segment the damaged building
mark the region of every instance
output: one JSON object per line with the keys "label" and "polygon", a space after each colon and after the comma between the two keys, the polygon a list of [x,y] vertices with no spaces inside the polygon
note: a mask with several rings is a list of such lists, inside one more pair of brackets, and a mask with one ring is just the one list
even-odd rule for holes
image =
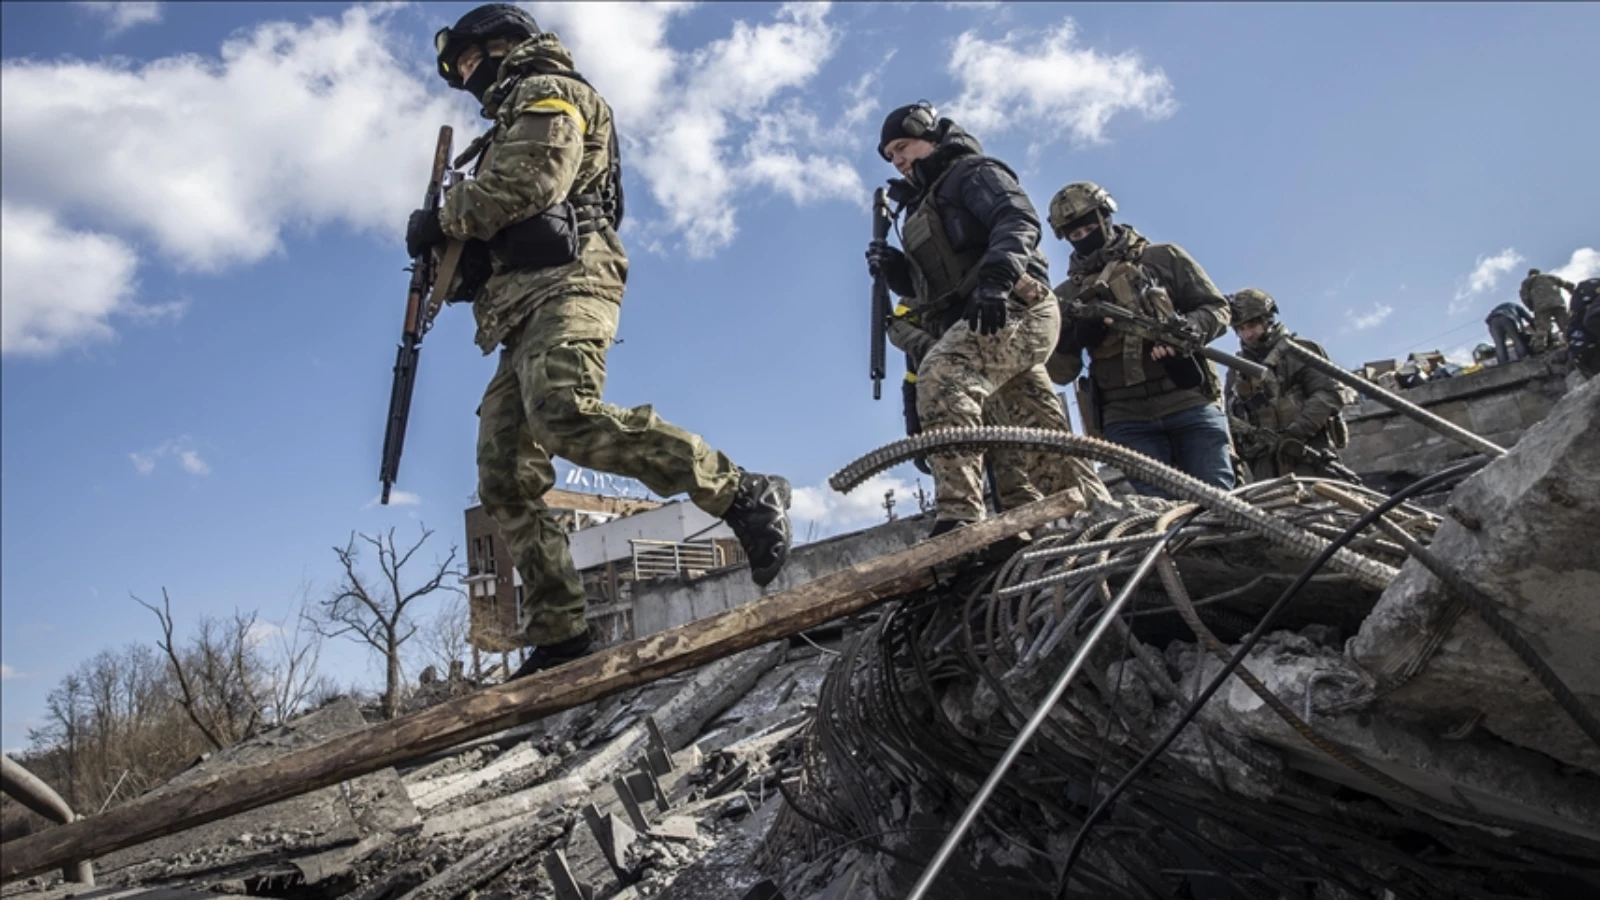
{"label": "damaged building", "polygon": [[1127,496],[1075,513],[1060,495],[931,541],[915,518],[796,548],[791,565],[763,597],[738,568],[632,583],[628,627],[613,647],[562,669],[453,698],[393,722],[369,725],[344,701],[216,756],[135,802],[3,844],[4,897],[561,898],[725,900],[1011,897],[1146,898],[1574,898],[1600,895],[1600,489],[1600,384],[1568,388],[1561,367],[1534,359],[1407,393],[1479,442],[1439,432],[1370,398],[1351,410],[1354,458],[1370,486],[1289,476],[1224,494],[1112,445],[1079,436],[1011,429],[928,433],[873,452],[834,476],[841,490],[931,447],[1021,445],[1078,454],[1169,488],[1177,502]]}

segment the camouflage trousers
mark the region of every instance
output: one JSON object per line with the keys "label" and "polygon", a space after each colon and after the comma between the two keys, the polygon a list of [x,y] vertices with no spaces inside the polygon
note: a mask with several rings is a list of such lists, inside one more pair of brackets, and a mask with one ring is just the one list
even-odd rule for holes
{"label": "camouflage trousers", "polygon": [[[1068,430],[1067,419],[1043,365],[1056,344],[1060,321],[1059,305],[1049,301],[1029,307],[1012,301],[1006,326],[994,335],[982,336],[961,320],[945,333],[924,358],[917,372],[917,406],[923,432],[988,424]],[[1085,461],[1053,454],[1007,451],[993,455],[993,471],[1001,506],[1009,509],[1061,490],[1077,490],[1086,498],[1107,496],[1106,490]],[[935,453],[928,458],[935,482],[936,518],[977,521],[984,515],[982,453]]]}
{"label": "camouflage trousers", "polygon": [[734,500],[739,471],[725,455],[712,449],[697,435],[663,421],[648,404],[625,410],[601,401],[606,374],[605,359],[618,321],[619,305],[604,299],[563,297],[542,303],[507,337],[482,402],[477,453],[480,502],[495,521],[524,583],[522,606],[525,641],[532,647],[579,636],[586,628],[584,586],[569,554],[567,536],[542,498],[555,482],[552,458],[558,456],[582,467],[637,479],[661,497],[686,493],[698,507],[720,517]]}
{"label": "camouflage trousers", "polygon": [[1555,346],[1564,346],[1569,322],[1569,313],[1565,305],[1553,305],[1535,311],[1532,340],[1533,353],[1542,353],[1553,344],[1550,335],[1552,325],[1556,330]]}

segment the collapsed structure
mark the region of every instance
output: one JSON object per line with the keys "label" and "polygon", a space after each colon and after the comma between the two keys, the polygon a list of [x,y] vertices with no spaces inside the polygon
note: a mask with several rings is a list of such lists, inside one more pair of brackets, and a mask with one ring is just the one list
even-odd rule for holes
{"label": "collapsed structure", "polygon": [[[1224,495],[1160,470],[1140,471],[1185,499],[1173,502],[1128,497],[1033,530],[1032,541],[870,583],[898,585],[889,603],[847,619],[371,774],[95,859],[100,889],[39,878],[8,883],[5,897],[154,896],[167,889],[277,897],[513,897],[816,898],[965,897],[987,890],[1020,897],[1577,897],[1600,890],[1600,662],[1593,651],[1600,626],[1600,388],[1592,382],[1569,392],[1502,457],[1469,455],[1399,500],[1354,485],[1288,477]],[[840,473],[841,485],[937,441],[1021,441],[1140,467],[1140,461],[1084,437],[978,430],[901,442]],[[216,771],[362,727],[352,708],[331,707],[185,775],[224,783]],[[1065,669],[1080,654],[1084,662],[932,880],[927,867]],[[869,566],[843,552],[840,564],[863,586]],[[678,631],[661,631],[646,646],[669,646]]]}

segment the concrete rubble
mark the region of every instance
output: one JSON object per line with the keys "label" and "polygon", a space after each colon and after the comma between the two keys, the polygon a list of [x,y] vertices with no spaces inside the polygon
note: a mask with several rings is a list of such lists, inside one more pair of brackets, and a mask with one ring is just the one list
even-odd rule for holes
{"label": "concrete rubble", "polygon": [[[1067,619],[1076,588],[1058,587],[1032,607],[997,607],[986,626],[961,617],[974,581],[954,570],[942,587],[831,628],[762,647],[408,764],[95,860],[99,887],[66,885],[55,875],[5,885],[2,897],[17,898],[355,897],[364,900],[475,898],[663,898],[667,900],[865,900],[904,897],[1007,741],[1075,649],[1070,626],[1054,644],[1029,624]],[[1318,575],[1243,665],[1292,717],[1235,675],[1088,843],[1073,896],[1289,897],[1584,896],[1600,863],[1600,751],[1485,621],[1393,542],[1373,537],[1351,546],[1400,572],[1382,592],[1330,570]],[[1407,530],[1482,591],[1593,715],[1600,702],[1600,383],[1571,390],[1513,448],[1440,499],[1438,517],[1412,507]],[[1179,618],[1154,578],[1135,596],[1121,639],[1108,640],[981,818],[929,897],[972,897],[977,884],[1008,896],[1050,896],[1087,805],[1163,731],[1222,663]],[[1230,652],[1305,561],[1266,543],[1214,526],[1173,559],[1205,622]],[[179,779],[196,778],[360,726],[360,713],[346,700],[199,764]],[[1163,502],[1122,498],[1064,526],[1060,539],[1105,540],[1172,508]],[[1313,531],[1337,533],[1340,523],[1316,494],[1293,484],[1261,501]],[[698,614],[693,582],[651,588],[671,597],[652,631]],[[736,582],[713,573],[711,607],[747,602]],[[912,541],[921,523],[905,519],[871,537],[887,546]],[[466,689],[456,673],[418,693],[440,700]],[[837,542],[827,552],[848,563],[857,549]],[[1430,886],[1428,865],[1446,874]]]}

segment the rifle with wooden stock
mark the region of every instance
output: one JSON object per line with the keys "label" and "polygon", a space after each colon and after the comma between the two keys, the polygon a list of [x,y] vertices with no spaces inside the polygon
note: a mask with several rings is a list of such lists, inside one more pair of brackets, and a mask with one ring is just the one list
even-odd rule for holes
{"label": "rifle with wooden stock", "polygon": [[[380,467],[381,504],[388,504],[392,486],[396,480],[408,421],[422,339],[431,326],[460,262],[463,242],[451,240],[440,248],[429,248],[412,261],[401,339],[397,352]],[[453,131],[449,125],[441,127],[433,159],[423,205],[431,214],[437,214],[445,190],[452,184],[454,172],[450,167]]]}

